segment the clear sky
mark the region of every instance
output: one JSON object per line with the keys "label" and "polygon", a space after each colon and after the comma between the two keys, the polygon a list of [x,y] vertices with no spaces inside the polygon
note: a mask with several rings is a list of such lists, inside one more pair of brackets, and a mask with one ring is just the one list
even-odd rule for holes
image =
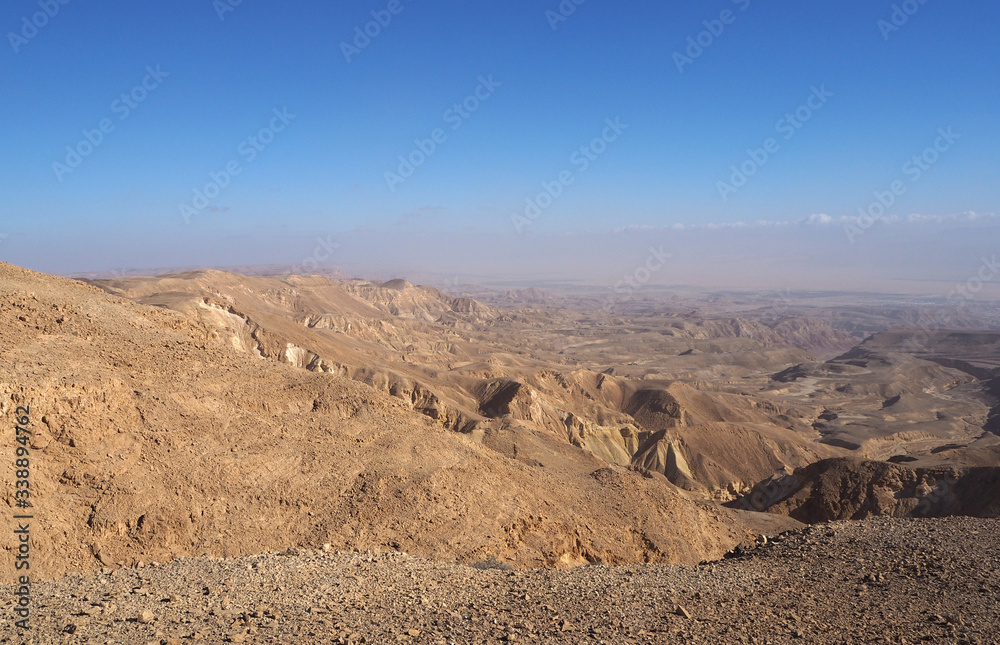
{"label": "clear sky", "polygon": [[[564,273],[575,273],[566,240],[586,236],[588,253],[600,255],[600,239],[633,235],[638,256],[612,261],[627,268],[643,261],[648,237],[682,251],[681,230],[747,225],[782,230],[795,221],[827,230],[811,243],[855,249],[866,241],[846,229],[882,194],[891,204],[860,228],[924,226],[932,239],[975,222],[976,253],[995,250],[999,229],[990,223],[1000,197],[1000,3],[984,0],[847,0],[839,2],[731,0],[691,3],[597,0],[470,2],[416,0],[325,2],[238,0],[177,0],[159,3],[8,0],[0,10],[3,152],[0,159],[0,258],[36,269],[63,273],[131,267],[319,262],[371,271],[511,272],[550,247],[562,249]],[[939,251],[960,263],[970,250],[958,244]],[[321,239],[333,250],[316,252]],[[406,243],[422,246],[411,257]]]}

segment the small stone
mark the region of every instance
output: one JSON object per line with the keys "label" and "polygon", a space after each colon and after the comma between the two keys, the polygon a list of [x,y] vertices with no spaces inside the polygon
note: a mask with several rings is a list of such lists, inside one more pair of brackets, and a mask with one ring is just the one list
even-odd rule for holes
{"label": "small stone", "polygon": [[675,609],[674,613],[677,615],[682,617],[686,619],[691,619],[692,617],[688,610],[684,606],[678,605]]}
{"label": "small stone", "polygon": [[139,615],[137,619],[140,623],[146,624],[154,622],[156,618],[152,611],[147,609],[142,611]]}

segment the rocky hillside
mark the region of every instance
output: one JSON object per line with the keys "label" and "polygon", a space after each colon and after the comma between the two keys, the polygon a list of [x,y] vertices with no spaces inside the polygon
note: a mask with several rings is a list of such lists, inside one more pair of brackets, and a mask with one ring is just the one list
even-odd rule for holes
{"label": "rocky hillside", "polygon": [[874,516],[903,517],[941,517],[957,515],[1000,519],[1000,467],[948,468],[911,468],[901,464],[850,459],[831,459],[818,462],[759,484],[747,496],[730,505],[736,507],[782,514],[807,523],[852,519],[859,520]]}
{"label": "rocky hillside", "polygon": [[[13,436],[16,408],[29,407],[33,573],[41,578],[203,554],[224,557],[329,543],[337,548],[398,549],[427,557],[477,561],[491,556],[518,566],[565,566],[591,562],[692,562],[719,555],[774,521],[694,501],[664,478],[607,463],[570,444],[525,430],[496,427],[487,438],[453,433],[403,400],[357,380],[262,358],[213,333],[215,328],[180,312],[114,296],[93,286],[0,264],[0,409]],[[13,440],[4,443],[3,488],[12,492],[16,475]],[[272,292],[269,307],[290,295]],[[16,544],[3,541],[8,558]]]}

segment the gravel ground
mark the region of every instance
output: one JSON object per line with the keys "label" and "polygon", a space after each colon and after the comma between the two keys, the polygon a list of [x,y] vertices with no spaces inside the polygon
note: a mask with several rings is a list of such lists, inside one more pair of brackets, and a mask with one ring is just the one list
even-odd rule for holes
{"label": "gravel ground", "polygon": [[397,553],[282,552],[227,560],[196,558],[37,583],[32,588],[32,629],[27,639],[14,631],[12,621],[4,621],[0,637],[2,643],[334,643],[689,643],[1000,643],[1000,549],[1000,521],[965,518],[909,520],[877,518],[863,521],[825,524],[771,538],[725,560],[694,566],[667,565],[589,566],[566,570],[504,570],[499,562],[483,563],[480,568],[424,560]]}

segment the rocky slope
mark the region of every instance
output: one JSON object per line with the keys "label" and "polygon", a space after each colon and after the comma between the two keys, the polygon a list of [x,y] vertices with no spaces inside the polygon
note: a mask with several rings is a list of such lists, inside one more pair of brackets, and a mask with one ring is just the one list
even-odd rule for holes
{"label": "rocky slope", "polygon": [[[398,553],[354,553],[290,551],[225,560],[207,558],[185,559],[164,565],[102,571],[34,585],[33,642],[176,644],[185,643],[409,643],[431,645],[467,643],[691,643],[852,644],[873,643],[995,643],[1000,629],[1000,534],[998,520],[952,519],[893,520],[876,518],[858,522],[839,522],[773,537],[764,545],[740,550],[741,556],[695,566],[634,565],[617,567],[598,565],[558,571],[505,571],[486,561],[477,569],[446,562],[433,562]],[[0,642],[19,642],[9,621],[0,624]]]}
{"label": "rocky slope", "polygon": [[829,459],[797,469],[793,473],[760,483],[744,498],[735,502],[731,506],[786,515],[808,524],[832,520],[861,519],[873,516],[906,517],[941,517],[957,515],[992,518],[1000,518],[1000,467],[948,468],[912,468],[899,464],[851,459]]}
{"label": "rocky slope", "polygon": [[[235,556],[296,546],[378,549],[394,548],[429,557],[468,561],[493,557],[521,566],[567,566],[589,562],[690,562],[719,555],[753,533],[786,520],[729,511],[692,499],[664,478],[607,463],[579,448],[541,433],[500,423],[479,437],[452,432],[398,398],[362,382],[254,356],[202,322],[172,310],[121,298],[89,285],[0,264],[0,410],[12,435],[3,447],[2,486],[14,491],[14,420],[17,406],[30,406],[33,573],[40,578],[201,554]],[[15,546],[12,536],[2,542],[7,558]],[[290,294],[272,292],[270,307]]]}

